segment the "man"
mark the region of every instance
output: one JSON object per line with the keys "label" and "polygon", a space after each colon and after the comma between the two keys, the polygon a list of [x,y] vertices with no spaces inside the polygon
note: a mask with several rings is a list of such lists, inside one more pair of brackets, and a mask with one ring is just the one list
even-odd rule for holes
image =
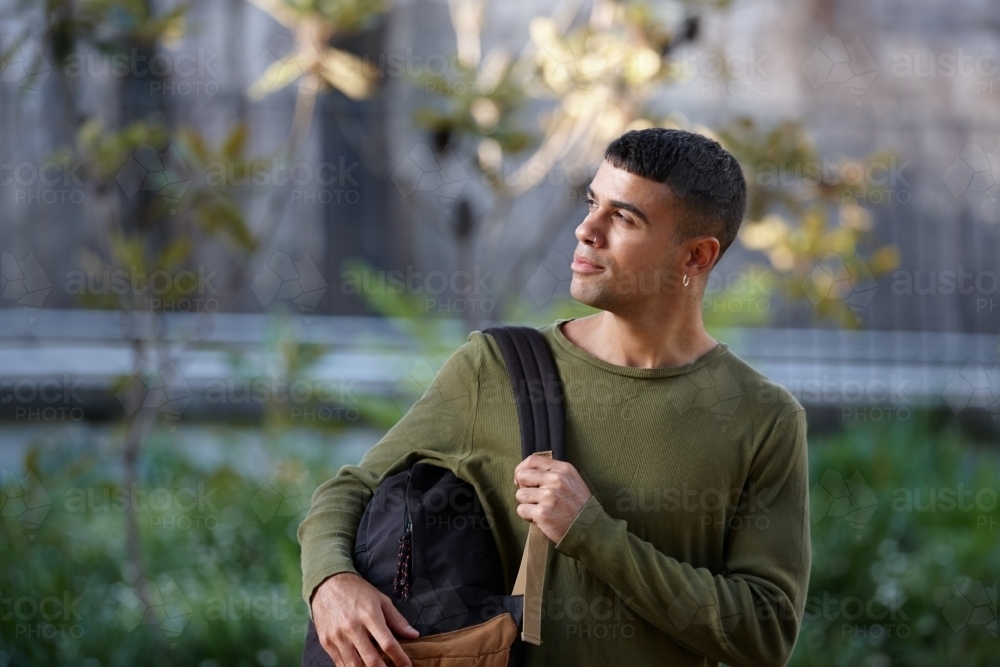
{"label": "man", "polygon": [[444,462],[486,494],[484,505],[500,539],[505,574],[511,584],[531,520],[553,541],[546,579],[541,646],[528,646],[529,665],[781,666],[790,658],[804,610],[810,565],[805,411],[790,394],[758,373],[704,331],[700,308],[709,272],[736,237],[746,206],[746,185],[737,161],[714,141],[692,133],[658,128],[629,132],[610,144],[588,191],[589,214],[577,228],[571,290],[573,297],[602,311],[581,319],[559,320],[543,329],[565,387],[567,461],[520,457],[516,409],[500,352],[492,338],[477,331],[450,357],[425,394],[364,458],[318,488],[300,531],[305,595],[324,646],[338,666],[380,665],[376,644],[398,665],[409,664],[392,635],[417,636],[388,599],[353,572],[352,551],[358,521],[379,480],[415,450]]}

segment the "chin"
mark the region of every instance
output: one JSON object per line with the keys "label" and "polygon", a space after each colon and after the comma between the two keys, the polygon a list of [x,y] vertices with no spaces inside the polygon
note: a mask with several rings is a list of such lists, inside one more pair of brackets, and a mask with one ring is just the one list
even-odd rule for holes
{"label": "chin", "polygon": [[607,291],[602,285],[589,285],[585,284],[574,275],[570,287],[571,296],[577,301],[587,306],[601,310],[609,310],[609,307],[613,305],[613,299],[609,298]]}

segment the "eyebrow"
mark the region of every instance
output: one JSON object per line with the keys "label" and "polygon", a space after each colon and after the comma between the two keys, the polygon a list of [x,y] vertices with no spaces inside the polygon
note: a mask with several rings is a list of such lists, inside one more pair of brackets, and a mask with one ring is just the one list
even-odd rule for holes
{"label": "eyebrow", "polygon": [[[650,225],[649,220],[642,210],[630,203],[617,200],[610,200],[608,203],[613,207],[628,211],[640,218],[645,224]],[[587,195],[594,199],[598,198],[590,186],[587,187]]]}

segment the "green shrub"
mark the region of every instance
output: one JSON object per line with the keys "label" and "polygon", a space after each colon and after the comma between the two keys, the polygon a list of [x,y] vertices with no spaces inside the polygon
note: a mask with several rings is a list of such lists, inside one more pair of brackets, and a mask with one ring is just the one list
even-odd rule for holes
{"label": "green shrub", "polygon": [[[22,472],[4,474],[5,504],[0,529],[5,561],[0,572],[0,666],[52,665],[94,667],[193,665],[203,667],[298,665],[307,617],[300,593],[299,549],[294,534],[314,486],[357,458],[359,451],[331,446],[329,435],[311,438],[288,432],[270,446],[282,463],[278,469],[270,458],[256,465],[237,435],[212,459],[178,443],[181,433],[162,429],[147,440],[137,474],[135,506],[144,584],[138,579],[127,528],[128,485],[121,481],[119,453],[113,448],[77,442],[34,447]],[[809,605],[791,666],[922,666],[996,664],[996,583],[1000,565],[1000,514],[996,506],[1000,469],[997,447],[983,445],[936,415],[916,413],[906,422],[854,424],[831,436],[810,436],[813,562]],[[984,590],[993,592],[992,604],[970,609]],[[46,497],[51,505],[43,515],[20,510],[43,505]]]}
{"label": "green shrub", "polygon": [[[790,666],[818,667],[984,665],[996,664],[996,584],[1000,567],[1000,513],[997,509],[997,494],[1000,489],[1000,456],[995,445],[978,444],[938,414],[914,413],[908,421],[858,423],[831,437],[810,437],[810,468],[813,562],[806,616]],[[972,615],[968,600],[992,588],[992,604]],[[986,626],[992,613],[992,629]]]}

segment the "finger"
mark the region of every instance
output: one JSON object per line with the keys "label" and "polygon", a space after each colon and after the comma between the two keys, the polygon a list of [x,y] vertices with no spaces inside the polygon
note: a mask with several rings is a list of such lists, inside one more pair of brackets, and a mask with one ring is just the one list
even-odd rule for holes
{"label": "finger", "polygon": [[538,470],[531,468],[524,468],[515,472],[515,481],[518,486],[535,485],[530,483],[533,480],[537,480],[539,474]]}
{"label": "finger", "polygon": [[411,667],[411,662],[396,639],[385,625],[373,627],[368,629],[376,643],[389,658],[395,667]]}
{"label": "finger", "polygon": [[339,660],[335,659],[334,663],[336,667],[364,667],[358,654],[354,648],[350,640],[344,639],[342,643],[337,645],[337,651]]}
{"label": "finger", "polygon": [[531,469],[548,470],[553,469],[563,462],[553,460],[549,457],[541,456],[537,454],[531,454],[519,464]]}
{"label": "finger", "polygon": [[327,642],[321,642],[321,645],[329,656],[335,666],[340,666],[346,664],[342,661],[341,654],[336,644],[331,641]]}
{"label": "finger", "polygon": [[520,489],[515,492],[515,498],[520,502],[526,504],[536,504],[542,501],[546,496],[547,491],[545,489],[538,487],[526,487]]}
{"label": "finger", "polygon": [[516,510],[517,514],[523,519],[534,522],[539,511],[538,506],[533,504],[520,504]]}
{"label": "finger", "polygon": [[534,469],[525,469],[516,475],[515,480],[520,487],[535,487],[546,486],[550,473],[546,471]]}
{"label": "finger", "polygon": [[534,455],[530,455],[518,463],[514,470],[514,475],[515,479],[523,471],[537,468],[537,459],[541,458]]}
{"label": "finger", "polygon": [[411,626],[403,614],[397,610],[388,597],[383,595],[380,601],[386,624],[391,630],[414,638],[419,636],[419,632]]}
{"label": "finger", "polygon": [[410,660],[396,639],[391,630],[395,631],[413,638],[419,637],[419,632],[411,626],[402,614],[396,609],[388,598],[384,596],[381,601],[386,623],[373,625],[369,630],[376,642],[397,667],[412,667]]}
{"label": "finger", "polygon": [[354,643],[354,647],[361,661],[361,665],[368,667],[388,667],[380,656],[368,635],[367,632],[358,632],[352,636]]}

